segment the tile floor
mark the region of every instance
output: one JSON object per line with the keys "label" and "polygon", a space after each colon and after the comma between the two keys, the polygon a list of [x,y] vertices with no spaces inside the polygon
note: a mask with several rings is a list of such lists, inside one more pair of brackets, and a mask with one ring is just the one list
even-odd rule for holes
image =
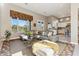
{"label": "tile floor", "polygon": [[11,50],[10,48],[11,54],[13,56],[31,56],[34,55],[30,52],[32,52],[30,45],[29,47],[25,45],[24,44],[21,40],[15,40],[10,42],[10,46]]}

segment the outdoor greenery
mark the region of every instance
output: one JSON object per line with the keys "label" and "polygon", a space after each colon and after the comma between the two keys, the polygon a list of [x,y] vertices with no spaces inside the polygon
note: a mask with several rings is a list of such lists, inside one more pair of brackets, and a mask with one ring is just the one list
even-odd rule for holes
{"label": "outdoor greenery", "polygon": [[21,32],[22,32],[27,35],[30,36],[32,35],[32,32],[27,30],[26,26],[25,28],[24,26],[22,29],[21,27]]}
{"label": "outdoor greenery", "polygon": [[12,31],[16,32],[17,30],[17,25],[13,25],[12,27]]}
{"label": "outdoor greenery", "polygon": [[17,32],[24,33],[26,35],[31,36],[32,34],[32,32],[30,30],[30,21],[26,20],[22,20],[12,19],[11,22],[12,26],[12,30],[13,32]]}
{"label": "outdoor greenery", "polygon": [[17,31],[17,27],[18,27],[18,31],[27,35],[30,36],[32,35],[32,32],[28,30],[26,25],[22,26],[18,26],[14,25],[13,24],[12,29],[15,33]]}

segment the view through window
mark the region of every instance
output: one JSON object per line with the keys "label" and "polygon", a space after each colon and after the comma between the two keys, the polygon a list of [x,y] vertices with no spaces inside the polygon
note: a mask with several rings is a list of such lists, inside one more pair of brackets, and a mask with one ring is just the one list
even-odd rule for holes
{"label": "view through window", "polygon": [[29,25],[31,25],[30,21],[26,20],[13,19],[11,19],[12,31],[15,32],[19,31],[20,32],[24,33],[26,30],[29,31],[31,26]]}

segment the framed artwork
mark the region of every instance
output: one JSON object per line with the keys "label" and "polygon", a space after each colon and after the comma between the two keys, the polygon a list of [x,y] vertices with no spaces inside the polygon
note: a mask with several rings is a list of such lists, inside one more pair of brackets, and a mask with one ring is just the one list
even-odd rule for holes
{"label": "framed artwork", "polygon": [[50,23],[48,23],[48,30],[52,29],[52,24]]}
{"label": "framed artwork", "polygon": [[37,20],[36,26],[38,29],[42,29],[43,31],[44,27],[44,21],[42,20]]}
{"label": "framed artwork", "polygon": [[35,26],[33,27],[36,27],[36,23],[32,24]]}

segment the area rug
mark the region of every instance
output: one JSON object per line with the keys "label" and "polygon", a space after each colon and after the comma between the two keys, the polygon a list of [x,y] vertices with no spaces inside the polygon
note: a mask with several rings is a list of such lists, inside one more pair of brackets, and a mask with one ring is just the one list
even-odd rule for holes
{"label": "area rug", "polygon": [[75,45],[73,44],[66,43],[66,45],[62,52],[61,51],[60,56],[72,56],[74,51]]}
{"label": "area rug", "polygon": [[10,46],[9,48],[10,44],[9,46],[9,41],[4,41],[2,47],[1,51],[0,52],[0,56],[10,56]]}
{"label": "area rug", "polygon": [[[57,42],[60,47],[60,52],[59,52],[59,56],[72,56],[73,55],[73,51],[74,51],[75,45],[74,44],[69,44],[69,43],[62,43],[62,42]],[[8,41],[4,41],[3,44],[1,51],[0,51],[0,56],[11,56],[11,48],[10,48],[10,41],[8,42]],[[23,48],[22,51],[24,56],[31,56],[32,55],[32,51],[31,50],[32,50],[31,46],[29,47],[28,48],[26,47],[25,51]],[[16,44],[14,44],[15,46]],[[18,44],[20,44],[18,43]],[[29,52],[29,51],[31,51]],[[16,41],[16,40],[15,40]],[[13,41],[14,42],[14,41]],[[29,54],[28,53],[29,53]]]}
{"label": "area rug", "polygon": [[59,53],[58,54],[60,55],[66,46],[66,43],[60,42],[59,41],[55,42],[59,45]]}

